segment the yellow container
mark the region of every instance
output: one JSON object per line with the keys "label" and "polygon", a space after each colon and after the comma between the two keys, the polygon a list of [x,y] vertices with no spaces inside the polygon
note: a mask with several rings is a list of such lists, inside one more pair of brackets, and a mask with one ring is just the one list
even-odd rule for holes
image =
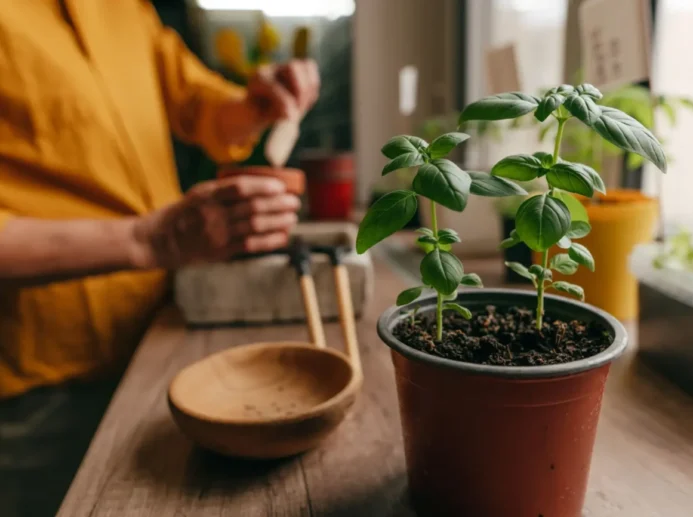
{"label": "yellow container", "polygon": [[[621,190],[613,189],[605,196],[601,196],[591,201],[583,199],[592,229],[589,235],[578,241],[590,250],[595,260],[595,273],[591,272],[581,265],[576,274],[567,276],[554,272],[554,280],[564,280],[582,286],[585,292],[586,302],[605,310],[618,319],[624,321],[633,320],[638,317],[638,281],[629,270],[628,259],[636,245],[649,242],[653,239],[658,214],[657,201],[635,190]],[[566,252],[554,246],[549,255]],[[534,253],[534,263],[540,263],[540,254]]]}

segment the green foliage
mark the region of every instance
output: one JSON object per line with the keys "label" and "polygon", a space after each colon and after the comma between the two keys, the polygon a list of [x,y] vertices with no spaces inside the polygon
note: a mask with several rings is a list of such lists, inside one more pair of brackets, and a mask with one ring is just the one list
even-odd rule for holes
{"label": "green foliage", "polygon": [[653,264],[656,269],[664,269],[664,268],[693,271],[693,234],[688,230],[682,229],[667,239],[663,246],[662,250],[655,258]]}
{"label": "green foliage", "polygon": [[423,290],[423,286],[419,286],[403,290],[398,296],[396,302],[396,306],[401,306],[406,305],[414,301],[420,297]]}
{"label": "green foliage", "polygon": [[407,190],[396,190],[383,196],[372,205],[361,222],[356,240],[356,251],[361,254],[373,246],[402,228],[414,217],[418,205],[415,193]]}
{"label": "green foliage", "polygon": [[570,227],[570,213],[568,208],[561,200],[551,197],[548,192],[544,194],[528,198],[519,208],[516,217],[516,228],[518,237],[531,249],[535,251],[542,251],[546,250],[555,244],[566,234]]}
{"label": "green foliage", "polygon": [[[477,274],[465,274],[463,264],[451,251],[452,244],[460,242],[459,235],[452,229],[438,229],[436,212],[438,204],[459,212],[465,209],[470,194],[493,197],[525,195],[526,191],[521,187],[502,178],[479,172],[468,173],[446,158],[453,149],[469,138],[467,134],[457,132],[449,132],[433,138],[429,145],[426,140],[415,136],[402,135],[391,138],[381,149],[382,154],[389,160],[383,170],[383,174],[406,168],[415,168],[415,174],[411,190],[397,190],[384,195],[373,204],[360,223],[356,243],[357,253],[364,253],[373,246],[404,227],[414,215],[418,207],[417,195],[431,200],[432,228],[420,228],[417,244],[425,253],[420,265],[422,285],[405,290],[397,298],[396,305],[406,305],[416,300],[421,295],[424,285],[433,288],[437,293],[437,339],[442,341],[442,312],[447,309],[455,310],[464,317],[472,317],[469,310],[454,303],[445,303],[455,300],[458,286],[481,287],[482,281]],[[512,108],[511,113],[518,113],[517,108]],[[415,315],[411,315],[410,321],[415,322]]]}
{"label": "green foliage", "polygon": [[471,179],[468,173],[462,170],[450,160],[444,159],[433,159],[421,166],[412,183],[413,191],[449,209],[460,212],[466,207],[471,185]]}
{"label": "green foliage", "polygon": [[[549,191],[525,200],[518,209],[516,215],[516,230],[500,246],[509,248],[523,241],[530,249],[542,253],[542,263],[526,268],[518,263],[507,263],[508,268],[531,280],[537,289],[536,329],[542,330],[544,310],[544,291],[549,288],[584,299],[582,287],[561,281],[553,282],[552,269],[567,275],[574,274],[581,265],[594,272],[595,264],[590,251],[584,246],[572,240],[586,236],[590,230],[586,209],[572,194],[591,198],[595,192],[605,192],[605,185],[598,173],[588,164],[560,159],[559,153],[567,122],[572,119],[580,122],[590,135],[594,135],[623,151],[637,155],[654,163],[662,172],[666,172],[667,164],[661,144],[650,130],[632,116],[618,108],[599,103],[605,99],[596,87],[588,84],[576,86],[564,85],[550,89],[540,98],[517,93],[509,93],[491,96],[472,103],[461,114],[460,121],[514,118],[533,112],[536,120],[543,122],[551,117],[555,120],[554,154],[543,153],[515,155],[503,158],[491,170],[492,175],[519,181],[527,181],[544,177]],[[555,245],[568,251],[554,256],[549,264],[549,249]]]}
{"label": "green foliage", "polygon": [[456,291],[461,282],[464,275],[463,265],[456,256],[449,252],[443,251],[436,247],[424,257],[421,263],[420,268],[421,277],[424,283],[430,286],[440,293],[446,295],[450,294]]}
{"label": "green foliage", "polygon": [[446,303],[443,307],[444,310],[452,310],[456,312],[469,321],[472,317],[472,314],[470,310],[458,304],[454,303]]}

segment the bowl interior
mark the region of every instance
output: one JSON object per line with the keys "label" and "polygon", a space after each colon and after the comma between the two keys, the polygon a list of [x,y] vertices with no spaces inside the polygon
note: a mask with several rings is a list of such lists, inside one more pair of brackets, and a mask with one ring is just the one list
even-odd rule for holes
{"label": "bowl interior", "polygon": [[238,347],[207,357],[181,371],[171,384],[169,395],[172,403],[181,411],[197,418],[215,422],[240,423],[267,422],[277,420],[298,418],[323,406],[330,406],[329,402],[348,387],[354,376],[353,368],[343,355],[330,350],[318,349],[307,343],[263,343]]}

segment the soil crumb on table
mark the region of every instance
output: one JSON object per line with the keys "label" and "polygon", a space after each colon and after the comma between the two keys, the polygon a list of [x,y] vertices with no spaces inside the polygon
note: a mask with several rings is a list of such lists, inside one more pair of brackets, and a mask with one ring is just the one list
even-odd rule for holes
{"label": "soil crumb on table", "polygon": [[444,314],[443,337],[441,342],[436,341],[435,318],[433,314],[416,318],[414,326],[408,318],[395,327],[394,334],[400,341],[413,348],[444,358],[477,364],[507,366],[535,366],[567,363],[596,355],[610,346],[613,338],[602,324],[555,319],[549,314],[545,315],[541,332],[537,331],[533,310],[515,307],[501,309],[488,305],[484,311],[475,311],[471,320],[467,320],[456,313],[448,311]]}

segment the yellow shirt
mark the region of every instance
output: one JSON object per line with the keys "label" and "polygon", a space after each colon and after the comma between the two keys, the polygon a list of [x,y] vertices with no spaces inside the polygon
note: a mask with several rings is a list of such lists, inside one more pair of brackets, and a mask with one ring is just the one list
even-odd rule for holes
{"label": "yellow shirt", "polygon": [[[228,83],[202,66],[174,32],[163,28],[152,6],[144,0],[64,0],[64,11],[59,0],[3,0],[0,12],[0,230],[14,216],[54,219],[109,218],[143,214],[176,200],[180,195],[170,140],[170,130],[183,140],[200,145],[217,161],[241,160],[250,153],[251,144],[230,148],[216,140],[211,119],[217,105],[231,97],[245,96],[244,90]],[[24,289],[0,287],[0,399],[19,394],[33,387],[105,374],[120,369],[127,361],[165,293],[167,284],[164,272],[138,273],[127,272],[87,278],[82,280]]]}

